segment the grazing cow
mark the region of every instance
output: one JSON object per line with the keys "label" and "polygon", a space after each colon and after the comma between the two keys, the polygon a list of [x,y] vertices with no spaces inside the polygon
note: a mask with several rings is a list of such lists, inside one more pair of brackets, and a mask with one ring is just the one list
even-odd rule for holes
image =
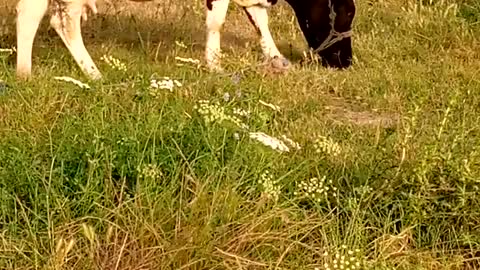
{"label": "grazing cow", "polygon": [[[355,0],[285,0],[292,7],[309,46],[320,56],[324,65],[339,68],[345,68],[350,66],[352,61],[351,30],[352,24],[355,14]],[[268,26],[268,21],[267,8],[276,4],[278,0],[232,0],[243,7],[248,17],[261,37],[261,47],[264,55],[268,58],[278,58],[285,59],[275,45]],[[227,10],[230,0],[207,0],[207,34],[206,55],[207,65],[212,69],[221,69],[219,64],[220,44],[220,30],[225,20]]]}
{"label": "grazing cow", "polygon": [[[101,74],[86,49],[84,45],[81,33],[81,18],[86,16],[87,9],[96,12],[96,0],[20,0],[17,6],[17,77],[29,77],[31,73],[31,61],[33,41],[40,22],[49,8],[52,9],[51,25],[61,38],[83,72],[92,79],[100,78]],[[285,0],[292,7],[309,46],[320,56],[324,65],[339,68],[346,68],[352,64],[351,28],[355,12],[355,0]],[[275,45],[268,26],[267,8],[276,4],[278,0],[232,0],[243,7],[249,19],[259,34],[263,53],[267,59],[281,59],[288,63]],[[221,70],[220,59],[220,31],[224,22],[230,0],[206,0],[207,14],[206,22],[207,30],[207,38],[205,54],[207,65],[211,70]],[[130,1],[143,2],[152,0],[132,0]]]}

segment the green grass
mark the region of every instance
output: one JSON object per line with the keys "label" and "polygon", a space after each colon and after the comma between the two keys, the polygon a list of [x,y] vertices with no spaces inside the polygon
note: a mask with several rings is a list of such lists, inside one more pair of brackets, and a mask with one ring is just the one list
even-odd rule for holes
{"label": "green grass", "polygon": [[[271,27],[280,48],[295,65],[287,74],[270,74],[260,65],[262,61],[255,33],[238,7],[232,7],[223,38],[225,75],[214,74],[190,64],[178,65],[175,56],[203,59],[204,30],[202,1],[180,7],[166,0],[165,4],[134,5],[135,9],[104,7],[103,14],[90,19],[84,26],[87,47],[106,78],[99,82],[87,81],[57,37],[43,25],[34,48],[34,78],[27,82],[16,81],[12,56],[0,55],[0,77],[9,87],[0,89],[0,269],[318,269],[333,268],[336,253],[357,258],[365,269],[478,269],[480,245],[480,123],[480,10],[476,1],[423,1],[397,0],[393,1],[358,1],[354,40],[355,64],[350,70],[336,71],[312,65],[299,66],[305,44],[296,24],[289,23],[293,15],[285,3],[271,10]],[[197,109],[201,99],[216,102],[228,117],[238,107],[250,113],[249,118],[237,116],[249,128],[246,132],[230,121],[209,123]],[[300,144],[302,149],[279,152],[250,139],[248,132],[264,132],[277,138],[284,134]],[[300,183],[324,176],[330,192],[313,201],[302,193]],[[183,85],[171,91],[150,89],[150,80],[166,76],[180,81]],[[2,49],[14,46],[13,10],[0,39]],[[127,64],[127,72],[119,71],[99,60],[102,55],[112,55]],[[80,79],[91,86],[90,91],[52,78],[65,75]],[[280,112],[260,104],[260,100],[280,106]],[[192,24],[175,18],[172,14],[193,20]],[[183,41],[186,49],[174,44]]]}

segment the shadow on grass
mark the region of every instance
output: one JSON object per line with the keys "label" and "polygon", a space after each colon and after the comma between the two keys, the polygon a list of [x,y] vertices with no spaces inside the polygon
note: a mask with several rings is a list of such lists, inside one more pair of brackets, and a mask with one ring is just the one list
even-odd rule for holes
{"label": "shadow on grass", "polygon": [[[82,31],[84,42],[88,50],[93,52],[97,46],[102,47],[107,44],[113,47],[127,49],[132,52],[143,52],[161,62],[176,46],[175,41],[181,41],[190,46],[193,53],[203,53],[206,38],[205,23],[201,18],[145,18],[142,14],[124,15],[97,14],[99,15],[89,17],[88,21],[82,23]],[[0,48],[11,48],[16,46],[15,13],[13,9],[1,9],[0,14],[1,21],[0,28]],[[34,56],[36,49],[54,46],[63,46],[62,42],[53,29],[48,24],[49,19],[47,15],[42,22],[36,36],[34,47]],[[231,32],[228,28],[224,28],[222,35],[222,45],[224,49],[251,41],[246,37],[242,37],[242,33]]]}

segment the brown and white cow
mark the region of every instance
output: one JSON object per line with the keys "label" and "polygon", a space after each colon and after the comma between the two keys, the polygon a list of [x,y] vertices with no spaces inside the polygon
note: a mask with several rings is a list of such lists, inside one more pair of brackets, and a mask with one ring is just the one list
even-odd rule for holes
{"label": "brown and white cow", "polygon": [[[85,47],[81,32],[81,20],[89,9],[97,13],[96,0],[20,0],[17,6],[17,77],[29,77],[31,73],[31,62],[33,41],[40,22],[50,7],[53,11],[50,23],[59,35],[81,69],[86,75],[93,79],[101,78],[101,74]],[[351,29],[355,12],[355,5],[354,0],[285,0],[292,7],[309,46],[320,56],[324,65],[341,68],[350,67],[352,60]],[[269,29],[268,22],[267,8],[276,4],[278,0],[232,0],[243,8],[259,34],[262,51],[266,58],[278,58],[288,63],[275,44]],[[211,70],[221,70],[220,57],[220,32],[225,19],[230,0],[206,0],[207,16],[206,15],[207,39],[205,53],[207,65]],[[150,0],[130,0],[140,2]]]}

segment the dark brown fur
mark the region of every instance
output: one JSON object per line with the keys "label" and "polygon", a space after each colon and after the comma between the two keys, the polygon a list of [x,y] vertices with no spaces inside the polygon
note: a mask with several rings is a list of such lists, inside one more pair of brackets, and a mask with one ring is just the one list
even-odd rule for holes
{"label": "dark brown fur", "polygon": [[213,6],[212,5],[213,1],[216,1],[214,0],[206,0],[206,5],[208,9],[208,10],[212,10]]}

